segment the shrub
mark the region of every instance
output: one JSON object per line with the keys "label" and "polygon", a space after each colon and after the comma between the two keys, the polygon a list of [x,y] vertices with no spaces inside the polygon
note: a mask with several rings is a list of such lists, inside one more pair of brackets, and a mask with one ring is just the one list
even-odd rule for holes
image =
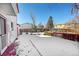
{"label": "shrub", "polygon": [[48,35],[51,36],[51,33],[49,31],[45,31],[44,34],[44,35]]}

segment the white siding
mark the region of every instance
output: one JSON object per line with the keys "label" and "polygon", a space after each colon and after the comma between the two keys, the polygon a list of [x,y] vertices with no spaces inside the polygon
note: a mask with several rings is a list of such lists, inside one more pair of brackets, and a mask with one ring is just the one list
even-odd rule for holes
{"label": "white siding", "polygon": [[[17,7],[13,7],[13,5],[11,3],[0,3],[0,16],[6,19],[6,37],[3,37],[3,39],[2,40],[4,41],[3,39],[5,39],[6,40],[6,45],[3,50],[0,51],[1,52],[1,55],[6,49],[8,45],[10,45],[17,38],[17,23],[16,23],[16,17],[18,17],[16,16],[17,13],[16,12],[18,11],[16,9],[17,9]],[[13,31],[11,30],[11,22],[13,22],[13,28],[15,29]],[[0,46],[1,46],[5,44],[2,44],[2,42],[0,41]],[[1,37],[0,37],[0,40],[1,40]],[[2,47],[0,47],[1,49]],[[3,22],[1,23],[2,24]],[[16,4],[15,5],[16,5]],[[4,25],[3,25],[4,26]],[[2,28],[2,27],[1,27]],[[5,43],[5,42],[4,42]],[[2,44],[2,45],[1,45]]]}
{"label": "white siding", "polygon": [[[14,2],[13,4],[9,3],[0,3],[0,14],[4,15],[5,18],[6,16],[6,25],[7,35],[6,39],[8,43],[10,43],[14,41],[16,39],[17,35],[17,29],[16,16],[17,12],[18,13],[16,4]],[[12,32],[11,27],[11,22],[13,22],[13,26],[14,30]]]}
{"label": "white siding", "polygon": [[13,8],[11,4],[9,3],[0,3],[0,13],[2,13],[8,15],[15,15],[14,9]]}
{"label": "white siding", "polygon": [[[16,39],[17,35],[17,25],[16,20],[16,16],[12,16],[8,15],[10,16],[7,15],[7,31],[8,39],[8,43],[11,43]],[[13,24],[13,32],[11,29],[11,21]]]}
{"label": "white siding", "polygon": [[0,35],[0,37],[0,52],[2,48],[1,37]]}
{"label": "white siding", "polygon": [[0,35],[1,33],[1,21],[0,23]]}
{"label": "white siding", "polygon": [[[1,37],[1,36],[0,37],[0,52],[2,48]],[[1,21],[0,23],[0,34],[1,34]]]}

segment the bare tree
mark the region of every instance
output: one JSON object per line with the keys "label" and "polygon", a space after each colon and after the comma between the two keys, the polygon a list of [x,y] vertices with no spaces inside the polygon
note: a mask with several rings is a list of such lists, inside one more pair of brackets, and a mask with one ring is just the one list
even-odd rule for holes
{"label": "bare tree", "polygon": [[75,3],[72,8],[71,13],[72,14],[76,14],[76,16],[79,12],[79,3]]}
{"label": "bare tree", "polygon": [[39,28],[41,32],[42,31],[44,30],[44,25],[41,23],[38,24],[38,30]]}
{"label": "bare tree", "polygon": [[30,14],[33,22],[32,25],[33,25],[32,28],[33,26],[33,31],[36,31],[36,28],[35,19],[34,15],[31,10]]}

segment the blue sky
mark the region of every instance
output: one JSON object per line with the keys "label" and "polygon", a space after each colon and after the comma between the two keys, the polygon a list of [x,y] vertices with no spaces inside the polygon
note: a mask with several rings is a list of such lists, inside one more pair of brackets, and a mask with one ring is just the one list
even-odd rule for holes
{"label": "blue sky", "polygon": [[62,4],[60,3],[55,4],[57,3],[20,3],[18,4],[19,8],[19,13],[17,19],[18,17],[18,22],[19,24],[28,23],[32,23],[32,18],[31,20],[30,12],[32,11],[33,16],[34,14],[36,24],[43,23],[41,24],[46,24],[50,15],[51,16],[53,17],[54,24],[60,24],[65,23],[74,18],[73,14],[72,16],[71,14],[71,10],[73,6],[73,4],[69,3],[71,4],[65,3]]}

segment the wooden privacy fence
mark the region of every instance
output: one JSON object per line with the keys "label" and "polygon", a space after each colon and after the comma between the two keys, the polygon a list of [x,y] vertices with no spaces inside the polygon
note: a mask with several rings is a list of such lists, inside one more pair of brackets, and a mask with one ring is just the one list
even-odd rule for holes
{"label": "wooden privacy fence", "polygon": [[66,39],[74,41],[78,41],[79,43],[79,34],[75,33],[66,33],[62,32],[64,33],[60,32],[54,32],[49,34],[51,34],[51,36],[58,36],[63,38]]}

